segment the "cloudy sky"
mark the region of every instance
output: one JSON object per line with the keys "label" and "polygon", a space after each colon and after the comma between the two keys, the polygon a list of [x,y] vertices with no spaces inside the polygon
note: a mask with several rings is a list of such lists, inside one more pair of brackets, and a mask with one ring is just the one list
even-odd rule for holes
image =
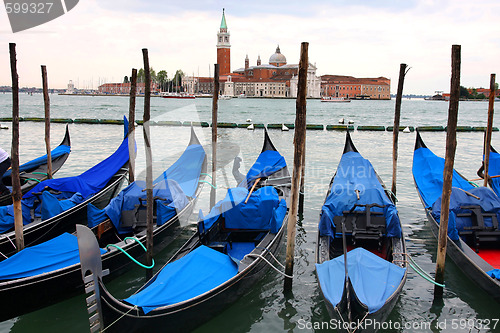
{"label": "cloudy sky", "polygon": [[462,66],[461,85],[488,88],[490,73],[498,73],[500,54],[500,0],[471,1],[467,0],[273,0],[232,1],[212,0],[80,0],[77,6],[66,14],[46,24],[18,33],[12,33],[6,11],[0,8],[0,85],[11,85],[8,42],[17,43],[18,69],[21,86],[41,86],[40,65],[47,65],[50,88],[65,88],[70,79],[81,88],[98,86],[99,82],[120,82],[134,68],[142,68],[142,48],[148,48],[151,66],[156,70],[165,69],[171,78],[178,68],[190,75],[209,76],[216,60],[216,37],[224,7],[231,40],[231,66],[233,70],[244,66],[244,58],[248,54],[251,65],[255,65],[258,54],[266,64],[278,45],[289,63],[298,63],[301,42],[309,42],[309,60],[317,65],[319,75],[332,74],[372,77],[385,76],[392,79],[391,90],[395,94],[400,63],[407,63],[411,68],[405,80],[405,93],[430,94],[437,90],[449,91],[451,70],[451,48],[454,43],[462,46]]}

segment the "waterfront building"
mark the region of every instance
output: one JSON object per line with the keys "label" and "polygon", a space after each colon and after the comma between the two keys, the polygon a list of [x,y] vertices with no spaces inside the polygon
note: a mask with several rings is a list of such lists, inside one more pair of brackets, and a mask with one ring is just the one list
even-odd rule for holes
{"label": "waterfront building", "polygon": [[[99,94],[130,94],[131,82],[127,83],[106,83],[98,87]],[[145,90],[145,83],[137,83],[137,94],[144,94]],[[151,82],[151,93],[155,94],[160,92],[158,84]]]}
{"label": "waterfront building", "polygon": [[351,76],[335,75],[323,75],[321,78],[321,96],[341,97],[353,99],[355,98],[378,99],[384,100],[391,99],[390,94],[390,79],[384,77],[372,78],[356,78]]}

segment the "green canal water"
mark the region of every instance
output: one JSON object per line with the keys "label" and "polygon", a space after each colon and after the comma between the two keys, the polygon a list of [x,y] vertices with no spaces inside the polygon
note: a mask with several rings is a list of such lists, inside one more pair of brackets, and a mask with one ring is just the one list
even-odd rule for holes
{"label": "green canal water", "polygon": [[[293,293],[284,296],[282,276],[272,271],[245,296],[195,331],[199,333],[218,332],[323,332],[329,317],[319,291],[314,269],[315,247],[319,214],[330,180],[342,155],[345,133],[336,131],[307,131],[305,206],[297,227]],[[433,286],[411,271],[395,308],[388,318],[393,324],[392,329],[382,329],[381,332],[500,332],[500,322],[494,330],[493,325],[500,316],[500,305],[464,275],[452,261],[446,260],[446,287],[442,304],[433,304]],[[397,184],[398,208],[409,253],[424,270],[433,274],[435,267],[436,241],[431,232],[413,182],[411,169],[415,132],[400,134]],[[116,125],[70,124],[72,152],[64,167],[57,173],[58,177],[78,174],[112,153],[121,140],[123,129]],[[82,295],[38,311],[0,323],[0,332],[89,332],[85,300]],[[318,100],[309,100],[307,106],[307,122],[313,124],[336,124],[340,118],[354,121],[354,125],[374,125],[393,126],[394,101],[353,101],[349,103],[322,103]],[[248,168],[260,152],[263,140],[263,130],[229,129],[218,130],[218,199],[222,199],[226,188],[237,185],[231,174],[232,161],[236,153],[243,158],[242,172]],[[249,119],[256,123],[294,123],[295,100],[247,99],[220,100],[219,105],[219,121],[241,123]],[[51,111],[54,118],[84,118],[119,119],[128,113],[128,99],[120,97],[88,97],[51,95]],[[392,132],[352,131],[353,141],[362,155],[370,160],[385,183],[390,185],[392,174]],[[154,171],[157,175],[176,159],[189,141],[189,127],[151,126]],[[211,121],[211,99],[179,100],[153,98],[151,110],[153,120]],[[403,100],[401,122],[403,126],[446,125],[448,103],[417,100]],[[473,178],[481,163],[483,132],[459,132],[455,166],[465,177]],[[20,122],[21,162],[38,156],[44,152],[44,123]],[[176,229],[176,239],[163,251],[155,257],[158,269],[194,231],[198,209],[206,213],[209,205],[209,187],[205,186],[189,222]],[[146,281],[144,270],[135,267],[107,285],[117,297],[127,297]],[[486,126],[487,102],[460,102],[459,126]],[[293,161],[293,131],[269,130],[270,136],[278,150],[284,155],[290,168]],[[21,117],[43,117],[43,103],[41,95],[21,95]],[[423,132],[422,136],[430,149],[444,157],[446,132]],[[140,129],[136,134],[138,149],[137,170],[144,170],[145,162],[142,134]],[[1,94],[0,99],[0,118],[11,115],[11,94]],[[64,124],[52,124],[52,146],[57,145],[64,135]],[[210,152],[210,128],[195,127],[197,134]],[[0,147],[10,149],[11,135],[10,130],[0,130]],[[492,145],[500,148],[500,135],[494,132]],[[137,118],[142,119],[142,98],[138,98]],[[0,300],[3,308],[9,306],[9,300]],[[159,327],[157,332],[168,332],[168,327]],[[482,325],[488,320],[492,321],[489,329]],[[279,259],[284,263],[284,245]],[[500,125],[497,117],[495,127]]]}

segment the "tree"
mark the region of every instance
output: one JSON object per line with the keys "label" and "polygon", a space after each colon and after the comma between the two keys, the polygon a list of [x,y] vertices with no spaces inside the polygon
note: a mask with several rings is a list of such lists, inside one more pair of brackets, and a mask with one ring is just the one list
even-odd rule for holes
{"label": "tree", "polygon": [[161,70],[157,73],[156,77],[157,81],[160,86],[161,91],[165,91],[166,89],[167,82],[168,78],[167,73],[165,70]]}
{"label": "tree", "polygon": [[123,82],[124,83],[129,83],[129,79],[128,76],[125,76]]}
{"label": "tree", "polygon": [[184,76],[184,75],[183,71],[179,69],[180,70],[177,70],[174,76],[173,80],[173,84],[176,90],[177,91],[181,91],[182,83],[182,79]]}
{"label": "tree", "polygon": [[468,89],[463,86],[460,86],[460,97],[468,99],[470,97],[469,94],[470,96]]}
{"label": "tree", "polygon": [[145,81],[145,73],[143,68],[139,69],[139,70],[137,74],[137,82],[140,83],[144,83]]}

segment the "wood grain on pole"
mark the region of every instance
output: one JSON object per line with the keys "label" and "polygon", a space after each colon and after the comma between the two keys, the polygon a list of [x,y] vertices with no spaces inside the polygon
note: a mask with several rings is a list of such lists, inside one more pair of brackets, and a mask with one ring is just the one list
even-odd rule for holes
{"label": "wood grain on pole", "polygon": [[12,188],[12,195],[14,215],[14,221],[17,251],[21,251],[24,247],[23,223],[21,202],[22,196],[20,180],[19,176],[20,172],[19,167],[19,83],[17,71],[16,48],[16,43],[9,43],[10,58],[12,85],[12,94],[13,98],[12,111],[12,137],[11,160],[11,166],[12,170],[11,174]]}
{"label": "wood grain on pole", "polygon": [[[147,251],[146,256],[146,266],[152,266],[153,256],[153,197],[152,160],[151,138],[150,133],[150,106],[151,84],[150,70],[149,66],[148,49],[142,49],[143,55],[145,78],[144,108],[143,125],[143,132],[146,156],[146,180],[147,202],[147,242],[146,247]],[[147,277],[148,279],[152,277],[152,269],[147,269]]]}
{"label": "wood grain on pole", "polygon": [[136,96],[137,84],[137,69],[132,69],[131,82],[130,94],[129,103],[129,119],[128,138],[129,160],[129,183],[135,182],[135,119]]}
{"label": "wood grain on pole", "polygon": [[48,179],[52,179],[52,160],[51,156],[50,133],[50,102],[48,90],[48,83],[46,67],[45,65],[41,65],[42,80],[43,92],[44,103],[45,117],[45,140],[47,156],[47,175]]}
{"label": "wood grain on pole", "polygon": [[489,159],[490,153],[493,123],[494,113],[494,109],[495,91],[496,87],[495,80],[496,75],[491,73],[490,80],[490,93],[489,98],[488,117],[487,128],[485,136],[484,151],[484,186],[487,187],[488,185],[489,174]]}
{"label": "wood grain on pole", "polygon": [[406,72],[407,64],[402,63],[400,66],[397,94],[396,98],[395,111],[393,131],[393,172],[391,192],[396,196],[397,182],[397,170],[398,148],[398,138],[399,134],[400,118],[402,99],[404,80]]}
{"label": "wood grain on pole", "polygon": [[299,65],[298,82],[298,89],[296,103],[296,114],[294,140],[294,159],[292,180],[291,193],[291,202],[289,212],[287,230],[286,262],[285,267],[285,274],[290,277],[285,277],[284,284],[284,292],[292,290],[292,282],[294,260],[296,227],[300,181],[303,165],[303,156],[305,148],[306,130],[306,108],[307,86],[308,52],[308,43],[304,41],[301,45],[301,49]]}
{"label": "wood grain on pole", "polygon": [[[452,45],[452,70],[450,90],[450,97],[447,128],[445,166],[444,165],[443,186],[441,205],[441,212],[439,229],[435,279],[437,283],[444,284],[444,274],[446,254],[448,224],[450,196],[452,189],[452,182],[454,161],[456,146],[456,131],[457,125],[460,90],[461,49],[461,45]],[[435,285],[434,290],[434,298],[438,299],[442,298],[443,292],[443,288],[439,286]]]}
{"label": "wood grain on pole", "polygon": [[210,193],[210,208],[214,207],[216,200],[216,176],[217,154],[217,132],[218,104],[219,86],[220,88],[219,79],[219,64],[214,64],[214,86],[212,104],[212,182],[213,186]]}

